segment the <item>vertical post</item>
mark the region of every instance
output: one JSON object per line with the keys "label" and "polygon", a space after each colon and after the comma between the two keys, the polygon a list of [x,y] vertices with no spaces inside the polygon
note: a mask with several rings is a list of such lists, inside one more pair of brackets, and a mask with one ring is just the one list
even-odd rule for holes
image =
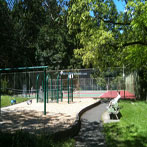
{"label": "vertical post", "polygon": [[0,74],[0,116],[1,114],[1,72]]}
{"label": "vertical post", "polygon": [[60,87],[61,85],[61,90],[60,88],[61,92],[60,90],[61,94],[61,103],[63,100],[63,94],[62,89],[63,91],[62,81],[62,77],[63,71],[61,71],[60,74],[61,78],[60,76],[61,83]]}
{"label": "vertical post", "polygon": [[39,74],[37,75],[36,84],[37,96],[37,102],[38,104],[39,94],[39,89],[38,85],[39,81],[38,83],[39,79]]}
{"label": "vertical post", "polygon": [[44,115],[46,115],[46,69],[44,67]]}
{"label": "vertical post", "polygon": [[47,88],[46,86],[47,96],[47,104],[48,102],[48,74],[46,78],[46,82]]}
{"label": "vertical post", "polygon": [[43,77],[42,84],[42,88],[41,97],[44,102],[44,79]]}
{"label": "vertical post", "polygon": [[[18,89],[16,88],[15,87],[15,71],[14,74],[14,79],[13,77],[14,81],[14,89]],[[14,90],[14,96],[16,94]]]}
{"label": "vertical post", "polygon": [[72,101],[73,103],[73,76],[72,74],[71,81],[71,89]]}
{"label": "vertical post", "polygon": [[61,91],[60,89],[61,95],[61,101],[63,101],[63,97],[62,88],[62,75],[61,78]]}
{"label": "vertical post", "polygon": [[26,98],[27,96],[27,90],[28,92],[27,87],[28,87],[27,82],[27,73],[25,71],[25,79],[26,89],[25,94],[26,92]]}
{"label": "vertical post", "polygon": [[59,75],[58,73],[57,80],[57,104],[59,101]]}
{"label": "vertical post", "polygon": [[49,92],[48,86],[48,82],[49,78],[51,81],[50,88],[51,96],[51,100],[53,96],[52,95],[52,80],[50,74],[48,74],[46,78],[46,83],[47,81],[46,85],[47,85],[46,89],[47,95],[47,104],[48,102],[48,90]]}
{"label": "vertical post", "polygon": [[124,99],[125,97],[125,72],[124,68],[125,68],[123,63],[123,74],[124,86]]}
{"label": "vertical post", "polygon": [[30,81],[30,71],[29,74],[29,87],[28,85],[29,89],[29,96],[30,98],[31,89],[30,84],[31,86]]}
{"label": "vertical post", "polygon": [[52,82],[52,78],[50,76],[51,82],[51,99],[53,102],[53,89]]}
{"label": "vertical post", "polygon": [[70,91],[69,86],[69,73],[68,76],[68,105],[69,103],[69,89]]}

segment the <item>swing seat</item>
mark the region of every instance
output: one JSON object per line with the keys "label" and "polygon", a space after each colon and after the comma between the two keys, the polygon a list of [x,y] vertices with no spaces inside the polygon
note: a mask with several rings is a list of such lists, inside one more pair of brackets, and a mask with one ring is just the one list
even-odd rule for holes
{"label": "swing seat", "polygon": [[11,100],[11,105],[16,104],[16,100]]}

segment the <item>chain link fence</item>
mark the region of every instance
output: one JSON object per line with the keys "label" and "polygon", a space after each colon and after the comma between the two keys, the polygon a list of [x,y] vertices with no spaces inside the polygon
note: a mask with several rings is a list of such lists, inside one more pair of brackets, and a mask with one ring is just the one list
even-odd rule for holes
{"label": "chain link fence", "polygon": [[[57,91],[56,91],[58,84],[63,93],[63,98],[67,98],[68,92],[68,78],[70,75],[73,81],[73,97],[76,98],[82,98],[91,97],[96,98],[100,97],[105,93],[109,91],[122,91],[122,94],[124,98],[125,96],[125,92],[128,99],[129,97],[128,93],[135,95],[135,89],[136,85],[134,75],[133,73],[124,72],[127,71],[123,68],[112,68],[114,69],[109,69],[106,71],[101,72],[97,69],[85,69],[65,70],[47,71],[47,76],[48,74],[52,77],[47,81],[48,83],[48,89],[51,89],[51,79],[52,79],[52,83],[53,95],[55,96]],[[38,86],[40,93],[40,97],[43,97],[43,91],[41,94],[41,89],[43,89],[43,72],[39,71],[34,71],[28,72],[29,71],[25,72],[21,72],[5,73],[1,73],[1,90],[2,94],[6,94],[11,95],[27,97],[35,97],[37,89],[36,81],[37,77],[39,73]],[[60,79],[58,83],[57,81],[57,76],[60,75],[62,80],[62,85]],[[50,91],[49,94],[49,98],[51,94],[51,92]]]}

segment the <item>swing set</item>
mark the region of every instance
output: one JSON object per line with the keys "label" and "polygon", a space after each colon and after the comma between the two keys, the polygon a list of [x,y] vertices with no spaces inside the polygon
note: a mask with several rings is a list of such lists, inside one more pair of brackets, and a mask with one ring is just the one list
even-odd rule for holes
{"label": "swing set", "polygon": [[[64,83],[64,88],[63,86],[62,77],[63,79],[62,74],[62,72],[58,73],[58,74],[56,78],[52,78],[51,74],[48,73],[46,77],[46,96],[47,104],[49,101],[49,97],[51,101],[57,101],[55,102],[59,103],[59,101],[63,102],[63,90],[66,89],[68,93],[68,103],[73,102],[73,75],[70,74],[70,72],[66,78],[66,82],[67,83]],[[44,87],[45,85],[43,83],[44,83],[42,80],[42,86],[39,89],[39,80],[40,76],[38,73],[36,80],[36,86],[37,92],[36,92],[37,94],[36,98],[37,104],[38,102],[43,100],[43,96],[42,96],[44,92]],[[65,82],[65,79],[64,81]],[[66,86],[65,85],[66,84]]]}
{"label": "swing set", "polygon": [[[38,73],[36,77],[36,91],[35,89],[36,97],[36,101],[38,104],[39,100],[42,100],[44,103],[44,115],[46,115],[46,103],[49,103],[49,97],[51,101],[57,100],[56,101],[58,104],[59,100],[63,101],[63,89],[62,76],[62,72],[58,73],[57,78],[55,79],[52,78],[51,74],[47,73],[47,70],[48,66],[36,66],[34,67],[26,67],[10,68],[6,68],[0,69],[0,113],[1,115],[1,106],[2,84],[1,86],[2,77],[1,75],[4,73],[8,73],[12,72],[12,73],[16,72],[16,73],[21,71],[25,71],[27,72],[33,70],[42,70],[43,72],[43,76]],[[71,100],[73,103],[73,74],[72,76],[69,72],[67,79],[67,83],[68,97],[68,102],[69,104]],[[30,91],[32,92],[32,90],[30,90],[30,86],[32,84],[29,84],[29,97],[30,95]],[[28,91],[27,90],[26,86],[23,85],[23,88],[25,87],[26,91]],[[42,86],[40,86],[40,81],[42,82]],[[15,79],[15,73],[13,78]],[[25,90],[23,89],[23,93]],[[10,80],[12,80],[11,77]],[[26,93],[25,95],[27,95]],[[9,83],[9,80],[8,81]],[[20,83],[21,85],[21,82]]]}

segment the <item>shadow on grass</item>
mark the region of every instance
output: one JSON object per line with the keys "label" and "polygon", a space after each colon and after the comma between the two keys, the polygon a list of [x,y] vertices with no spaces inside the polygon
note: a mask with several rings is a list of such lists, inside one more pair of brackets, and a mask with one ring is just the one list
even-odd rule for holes
{"label": "shadow on grass", "polygon": [[67,147],[65,146],[70,147],[68,146],[73,147],[75,143],[73,139],[67,138],[69,139],[65,139],[58,141],[59,140],[55,140],[50,136],[48,136],[44,134],[38,135],[40,136],[33,134],[31,134],[27,132],[18,131],[16,132],[12,134],[13,133],[0,132],[0,146],[3,147]]}
{"label": "shadow on grass", "polygon": [[143,135],[140,133],[138,133],[138,129],[133,125],[123,126],[121,127],[116,124],[107,124],[109,125],[108,127],[106,123],[106,125],[104,125],[105,134],[107,146],[110,147],[147,147],[147,136],[143,134]]}

